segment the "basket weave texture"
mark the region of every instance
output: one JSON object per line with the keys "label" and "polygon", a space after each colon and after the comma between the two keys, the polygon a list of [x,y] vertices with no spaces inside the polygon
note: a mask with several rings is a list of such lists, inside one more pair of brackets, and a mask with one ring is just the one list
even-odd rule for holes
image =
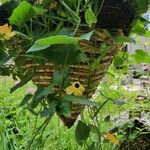
{"label": "basket weave texture", "polygon": [[[92,58],[96,59],[97,58],[102,55],[101,53],[100,46],[105,42],[109,47],[109,49],[106,55],[102,57],[98,68],[92,71],[87,63],[82,63],[78,64],[70,65],[70,81],[72,82],[79,81],[85,88],[85,93],[84,93],[87,98],[90,98],[94,93],[100,81],[103,77],[112,61],[115,54],[118,51],[122,48],[122,44],[114,43],[109,35],[105,33],[101,30],[95,30],[93,40],[88,41],[84,40],[81,41],[80,44],[81,49],[89,59]],[[44,87],[48,86],[51,82],[53,77],[53,73],[56,71],[55,68],[54,64],[50,63],[40,64],[35,63],[32,61],[28,61],[25,66],[26,69],[35,71],[35,75],[32,79],[33,83],[38,86],[44,86]],[[72,103],[72,110],[71,117],[69,118],[64,117],[66,116],[60,115],[59,115],[61,119],[68,128],[69,128],[73,125],[79,114],[80,114],[84,107],[80,104]],[[84,33],[85,31],[80,30],[77,34],[78,36]],[[115,34],[122,34],[121,30],[117,30],[116,32],[115,30]]]}

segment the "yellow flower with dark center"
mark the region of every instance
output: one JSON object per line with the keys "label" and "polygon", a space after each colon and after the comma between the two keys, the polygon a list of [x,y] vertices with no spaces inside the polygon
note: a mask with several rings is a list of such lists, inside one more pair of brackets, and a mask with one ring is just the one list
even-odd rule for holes
{"label": "yellow flower with dark center", "polygon": [[66,93],[69,95],[73,94],[75,96],[82,96],[85,90],[86,89],[82,86],[84,85],[82,85],[78,82],[73,82],[72,85],[67,87],[66,89]]}
{"label": "yellow flower with dark center", "polygon": [[4,39],[8,40],[16,34],[16,33],[11,31],[12,29],[12,27],[10,26],[7,25],[9,24],[4,24],[6,25],[0,26],[0,35],[2,35]]}

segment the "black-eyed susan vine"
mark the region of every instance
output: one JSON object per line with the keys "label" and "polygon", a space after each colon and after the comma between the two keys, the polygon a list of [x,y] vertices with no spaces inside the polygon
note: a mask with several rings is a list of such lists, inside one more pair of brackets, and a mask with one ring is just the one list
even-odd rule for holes
{"label": "black-eyed susan vine", "polygon": [[66,92],[68,95],[72,95],[71,94],[75,96],[83,96],[85,90],[84,86],[80,84],[81,83],[77,81],[77,82],[70,83],[73,84],[69,86],[66,88]]}
{"label": "black-eyed susan vine", "polygon": [[1,26],[0,27],[0,34],[1,40],[9,40],[14,36],[15,36],[16,33],[13,31],[12,32],[12,27],[10,26],[6,23],[7,24],[5,24]]}
{"label": "black-eyed susan vine", "polygon": [[[140,20],[143,12],[147,10],[148,4],[148,0],[146,0],[143,7],[137,4],[138,0],[131,1],[115,1],[117,2],[103,0],[87,1],[76,0],[72,1],[64,0],[52,0],[50,1],[15,1],[13,6],[11,2],[6,3],[5,11],[9,17],[4,21],[0,18],[0,44],[1,44],[0,51],[3,57],[0,61],[4,62],[0,66],[0,73],[3,75],[10,75],[15,79],[20,79],[20,82],[11,89],[12,92],[21,87],[29,81],[32,80],[37,87],[37,89],[34,94],[28,93],[21,102],[20,106],[26,106],[33,114],[45,117],[45,123],[37,132],[42,131],[55,113],[70,127],[72,126],[83,108],[83,104],[92,107],[99,108],[93,111],[96,115],[106,102],[103,104],[89,101],[89,99],[93,93],[95,91],[100,79],[103,77],[112,61],[114,56],[122,47],[122,42],[134,42],[131,38],[124,36],[129,34],[132,25],[137,18]],[[87,123],[79,122],[76,132],[77,137],[76,138],[79,145],[89,137],[90,129]],[[118,141],[112,136],[107,134],[107,139],[118,145]],[[87,131],[86,136],[80,134],[80,129]],[[13,69],[5,65],[10,61],[13,65]],[[127,12],[124,8],[128,8]],[[123,13],[123,17],[119,15]],[[7,24],[2,24],[4,22]]]}

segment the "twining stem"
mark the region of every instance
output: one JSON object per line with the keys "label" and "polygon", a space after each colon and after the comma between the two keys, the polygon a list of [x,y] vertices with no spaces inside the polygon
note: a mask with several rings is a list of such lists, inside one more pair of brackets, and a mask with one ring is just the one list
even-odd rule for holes
{"label": "twining stem", "polygon": [[92,120],[96,117],[99,112],[104,106],[104,105],[110,101],[113,101],[113,99],[106,99],[108,100],[104,101],[102,105],[97,109],[92,118]]}
{"label": "twining stem", "polygon": [[102,2],[98,11],[96,15],[97,17],[100,12],[102,8],[105,1],[106,0],[102,0]]}
{"label": "twining stem", "polygon": [[[31,146],[31,145],[36,137],[39,133],[39,132],[43,132],[42,133],[41,135],[42,135],[49,122],[51,118],[51,116],[49,116],[37,130],[36,129],[37,120],[39,113],[40,115],[41,109],[40,107],[40,111],[39,111],[37,116],[36,119],[36,123],[35,124],[33,133],[32,138],[27,147],[27,150],[29,150]],[[36,132],[34,131],[36,130]],[[42,107],[42,106],[41,105],[41,107]],[[35,134],[34,135],[34,133],[35,133]]]}

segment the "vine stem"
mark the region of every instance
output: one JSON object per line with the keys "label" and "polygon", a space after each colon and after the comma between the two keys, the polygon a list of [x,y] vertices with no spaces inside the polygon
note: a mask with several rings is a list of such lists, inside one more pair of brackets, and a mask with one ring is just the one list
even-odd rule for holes
{"label": "vine stem", "polygon": [[76,33],[80,25],[81,21],[80,17],[79,20],[74,32],[74,35],[76,35]]}
{"label": "vine stem", "polygon": [[110,101],[114,101],[111,99],[109,99],[105,101],[97,110],[94,114],[92,118],[93,121],[94,119],[102,108],[104,107],[104,105]]}
{"label": "vine stem", "polygon": [[[50,119],[51,119],[51,116],[47,118],[43,123],[36,131],[36,133],[34,128],[34,132],[32,132],[36,134],[33,134],[32,138],[27,147],[27,150],[29,150],[31,146],[31,145],[39,132],[41,129],[42,133],[43,133],[48,124]],[[36,127],[36,126],[35,125],[35,127]],[[41,135],[42,135],[42,134],[41,133]]]}
{"label": "vine stem", "polygon": [[102,2],[98,11],[96,15],[97,17],[100,12],[102,8],[105,1],[106,0],[102,0]]}

